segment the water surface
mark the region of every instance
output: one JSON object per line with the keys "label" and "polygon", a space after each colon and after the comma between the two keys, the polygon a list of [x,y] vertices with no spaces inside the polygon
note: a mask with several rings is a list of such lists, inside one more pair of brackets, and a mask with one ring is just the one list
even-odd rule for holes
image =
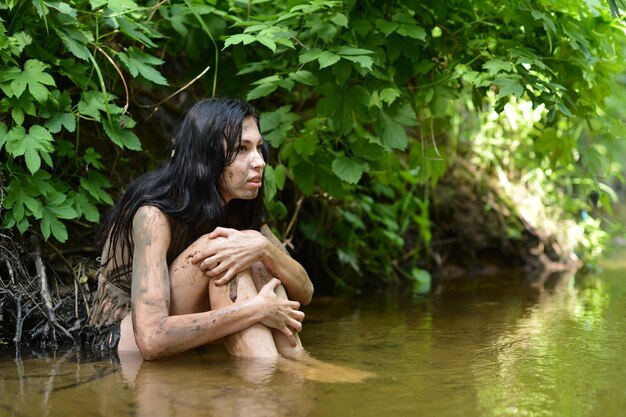
{"label": "water surface", "polygon": [[20,358],[8,354],[0,358],[0,416],[131,416],[144,417],[177,416],[195,417],[206,416],[377,416],[620,416],[626,408],[626,266],[624,249],[606,260],[604,272],[584,277],[551,277],[543,282],[524,276],[481,277],[444,283],[427,297],[388,292],[351,299],[317,298],[305,311],[307,315],[302,340],[310,354],[325,362],[370,372],[376,375],[360,383],[329,382],[342,374],[332,369],[316,374],[302,367],[232,359],[218,347],[199,350],[167,360],[145,363],[122,358],[97,359],[81,352],[33,356],[23,352]]}

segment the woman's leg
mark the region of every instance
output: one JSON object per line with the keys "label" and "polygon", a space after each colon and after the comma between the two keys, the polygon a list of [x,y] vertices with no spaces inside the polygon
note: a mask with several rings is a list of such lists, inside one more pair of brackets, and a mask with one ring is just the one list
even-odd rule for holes
{"label": "woman's leg", "polygon": [[[270,329],[261,323],[257,323],[242,331],[226,337],[225,344],[227,349],[231,355],[238,357],[251,357],[274,358],[278,357],[277,347],[274,342]],[[237,274],[232,278],[231,283],[219,286],[215,285],[215,281],[211,280],[208,285],[211,305],[212,309],[227,308],[250,299],[257,295],[258,291],[255,287],[250,270],[246,270]],[[236,293],[236,298],[231,300],[231,293]],[[231,286],[236,286],[236,290],[231,288]]]}
{"label": "woman's leg", "polygon": [[[236,278],[238,295],[235,301],[231,301],[229,292],[230,284],[217,286],[200,270],[199,265],[191,263],[191,259],[196,251],[216,243],[219,239],[209,239],[206,235],[201,237],[193,243],[178,256],[170,266],[169,270],[170,286],[170,315],[178,315],[189,314],[233,306],[255,296],[257,292],[250,270],[239,273]],[[261,323],[257,323],[249,328],[226,338],[225,343],[228,350],[233,356],[276,358],[278,354],[270,330]],[[127,315],[121,323],[121,336],[117,351],[126,350],[138,350],[135,343],[131,317]]]}
{"label": "woman's leg", "polygon": [[[301,341],[297,332],[293,332],[297,344],[294,348],[285,335],[277,330],[271,329],[275,345],[280,354],[288,358],[297,359],[302,358],[306,353],[302,345]],[[273,278],[262,263],[258,262],[252,266],[252,277],[257,291]],[[275,291],[279,298],[289,299],[282,284],[276,287]]]}

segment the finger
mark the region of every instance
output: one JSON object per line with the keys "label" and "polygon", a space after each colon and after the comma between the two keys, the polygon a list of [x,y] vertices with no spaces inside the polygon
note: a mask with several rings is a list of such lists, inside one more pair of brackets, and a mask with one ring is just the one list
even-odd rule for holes
{"label": "finger", "polygon": [[216,269],[219,267],[219,263],[212,263],[208,260],[205,260],[201,265],[201,269],[204,271],[210,276],[214,277],[220,275],[216,273]]}
{"label": "finger", "polygon": [[195,264],[203,260],[209,256],[208,252],[204,251],[196,251],[191,258],[191,263],[194,264]]}
{"label": "finger", "polygon": [[213,239],[219,237],[228,237],[230,229],[225,228],[221,227],[218,227],[207,236],[211,239]]}
{"label": "finger", "polygon": [[292,313],[292,317],[300,322],[304,321],[305,315],[303,312],[299,311],[293,311]]}
{"label": "finger", "polygon": [[203,271],[212,271],[214,276],[221,275],[219,274],[223,273],[225,268],[222,268],[221,271],[216,272],[219,268],[221,263],[220,262],[220,261],[216,259],[218,257],[214,256],[213,257],[209,257],[205,258],[200,267]]}
{"label": "finger", "polygon": [[290,321],[290,326],[294,331],[299,333],[302,329],[302,325],[299,321],[293,320]]}
{"label": "finger", "polygon": [[294,310],[299,310],[300,306],[300,303],[297,301],[289,301],[289,306]]}
{"label": "finger", "polygon": [[200,263],[199,267],[203,272],[210,273],[212,270],[213,269],[211,263],[207,260],[206,260],[201,263]]}
{"label": "finger", "polygon": [[266,283],[264,287],[266,287],[269,289],[274,290],[281,282],[280,280],[274,277],[267,283]]}
{"label": "finger", "polygon": [[229,282],[232,277],[233,277],[233,273],[230,272],[232,271],[227,271],[225,275],[215,280],[215,284],[218,286],[223,285]]}
{"label": "finger", "polygon": [[296,347],[297,345],[297,343],[295,337],[290,329],[286,327],[284,327],[284,328],[280,330],[285,336],[288,340],[292,347]]}

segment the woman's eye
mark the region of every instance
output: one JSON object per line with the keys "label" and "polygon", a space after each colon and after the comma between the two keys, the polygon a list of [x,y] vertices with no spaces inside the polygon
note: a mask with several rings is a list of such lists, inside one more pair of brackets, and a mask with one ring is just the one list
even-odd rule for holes
{"label": "woman's eye", "polygon": [[245,145],[240,145],[242,146],[239,146],[238,150],[239,152],[243,152],[247,150]]}

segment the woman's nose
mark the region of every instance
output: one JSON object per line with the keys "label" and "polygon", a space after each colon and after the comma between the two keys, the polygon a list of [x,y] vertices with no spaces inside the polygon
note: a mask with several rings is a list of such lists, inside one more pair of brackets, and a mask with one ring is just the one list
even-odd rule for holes
{"label": "woman's nose", "polygon": [[260,150],[255,150],[255,151],[252,156],[252,160],[251,165],[253,169],[255,169],[264,168],[266,164],[264,160],[263,156]]}

